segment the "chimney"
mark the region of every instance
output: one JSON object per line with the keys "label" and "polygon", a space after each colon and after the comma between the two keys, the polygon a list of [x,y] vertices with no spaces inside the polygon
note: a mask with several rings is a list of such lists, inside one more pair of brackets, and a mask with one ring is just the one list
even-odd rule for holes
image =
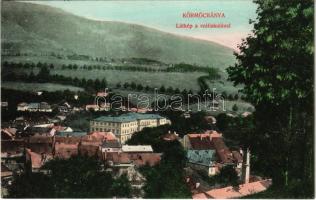
{"label": "chimney", "polygon": [[198,181],[195,185],[196,190],[198,187],[199,189],[200,184]]}
{"label": "chimney", "polygon": [[246,153],[243,154],[242,172],[241,177],[241,181],[246,184],[247,183],[249,183],[250,171],[250,152],[249,148],[247,148]]}

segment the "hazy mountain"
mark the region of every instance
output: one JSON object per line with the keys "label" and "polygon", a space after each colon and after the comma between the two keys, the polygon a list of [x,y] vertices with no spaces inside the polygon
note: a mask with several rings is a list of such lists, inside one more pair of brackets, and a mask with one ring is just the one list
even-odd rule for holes
{"label": "hazy mountain", "polygon": [[187,63],[205,65],[217,67],[222,69],[227,67],[234,62],[233,50],[216,43],[184,37],[167,33],[143,26],[118,22],[102,21],[97,21],[91,20],[71,14],[59,9],[47,6],[28,3],[2,1],[2,47],[4,51],[27,53],[55,52],[61,54],[73,54],[73,53],[100,57],[121,58],[128,58],[133,57],[154,59],[168,63],[178,63],[183,62]]}

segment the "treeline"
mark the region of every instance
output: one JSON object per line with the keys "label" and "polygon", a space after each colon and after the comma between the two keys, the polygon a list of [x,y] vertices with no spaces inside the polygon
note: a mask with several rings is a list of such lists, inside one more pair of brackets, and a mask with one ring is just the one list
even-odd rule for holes
{"label": "treeline", "polygon": [[[141,66],[113,66],[107,65],[103,66],[99,65],[84,65],[80,66],[76,64],[71,64],[65,65],[64,63],[61,67],[62,70],[79,70],[77,69],[84,70],[118,70],[122,71],[124,70],[128,71],[151,72],[180,72],[184,73],[193,72],[204,72],[209,74],[209,78],[213,80],[220,79],[221,77],[217,68],[208,67],[204,67],[187,64],[182,63],[180,64],[176,64],[167,68],[157,68]],[[14,68],[20,68],[31,69],[35,68],[50,67],[48,68],[53,69],[56,67],[52,64],[50,64],[38,62],[37,64],[31,63],[19,63],[9,62],[5,61],[3,64],[3,67]]]}
{"label": "treeline", "polygon": [[39,72],[40,73],[36,74],[35,75],[33,71],[28,74],[27,73],[23,73],[17,74],[13,72],[10,72],[4,75],[2,75],[2,80],[5,81],[18,81],[34,83],[55,83],[74,86],[81,87],[88,91],[98,91],[103,90],[108,87],[108,84],[105,78],[101,79],[84,79],[86,78],[78,79],[77,77],[71,78],[73,77],[68,77],[61,75],[56,75],[58,74],[52,75],[50,74],[50,70],[46,67],[42,67]]}

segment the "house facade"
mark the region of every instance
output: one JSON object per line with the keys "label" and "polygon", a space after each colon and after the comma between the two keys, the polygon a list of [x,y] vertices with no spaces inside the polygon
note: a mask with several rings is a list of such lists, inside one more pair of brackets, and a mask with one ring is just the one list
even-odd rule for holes
{"label": "house facade", "polygon": [[123,144],[129,139],[131,138],[132,134],[141,130],[146,127],[156,127],[162,125],[168,124],[171,122],[166,118],[156,114],[145,114],[133,113],[124,114],[119,116],[103,116],[90,121],[90,131],[109,131],[115,134],[119,141]]}

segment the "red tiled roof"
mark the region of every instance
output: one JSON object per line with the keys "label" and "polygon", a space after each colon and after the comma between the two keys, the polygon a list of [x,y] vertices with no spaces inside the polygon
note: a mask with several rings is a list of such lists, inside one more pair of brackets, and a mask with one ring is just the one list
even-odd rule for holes
{"label": "red tiled roof", "polygon": [[45,162],[46,161],[52,158],[52,155],[48,154],[46,154],[46,160],[43,160],[43,159],[42,155],[31,151],[30,149],[26,148],[26,156],[30,158],[32,168],[37,168],[37,169],[42,167]]}
{"label": "red tiled roof", "polygon": [[[214,189],[207,192],[204,193],[212,198],[221,199],[235,198],[234,199],[242,197],[260,192],[264,191],[265,190],[272,185],[272,180],[270,179],[265,179],[267,180],[260,181],[244,184],[239,185],[239,189],[238,190],[233,188],[232,186],[227,187],[218,189]],[[199,194],[194,196],[192,197],[194,198],[204,196]]]}
{"label": "red tiled roof", "polygon": [[99,141],[108,140],[115,140],[117,139],[113,133],[111,132],[92,132],[90,133],[82,138],[84,141],[88,141],[95,140]]}
{"label": "red tiled roof", "polygon": [[84,141],[80,143],[78,147],[78,150],[81,155],[94,156],[98,155],[99,151],[99,145],[101,145],[101,142],[95,141],[97,142],[88,142]]}
{"label": "red tiled roof", "polygon": [[32,136],[28,138],[28,142],[31,143],[53,143],[53,138],[51,136],[41,135],[35,135],[37,136]]}
{"label": "red tiled roof", "polygon": [[57,157],[63,159],[68,159],[72,156],[74,156],[78,154],[78,144],[71,144],[59,143],[55,143],[54,152],[54,157]]}
{"label": "red tiled roof", "polygon": [[159,153],[129,153],[115,152],[111,152],[106,154],[106,159],[107,161],[111,161],[115,164],[127,164],[132,163],[136,165],[137,166],[143,166],[147,164],[151,166],[153,166],[159,163],[161,159],[161,154]]}
{"label": "red tiled roof", "polygon": [[214,147],[209,137],[189,137],[190,142],[192,149],[197,150],[203,150],[210,149],[214,149]]}
{"label": "red tiled roof", "polygon": [[231,152],[225,144],[223,140],[224,139],[217,137],[219,138],[213,138],[212,141],[213,144],[219,158],[222,163],[232,163],[233,161],[233,157]]}
{"label": "red tiled roof", "polygon": [[[136,159],[132,159],[134,164],[137,166],[142,166],[146,165],[153,166],[159,163],[161,159],[161,154],[159,153],[140,153],[139,155],[138,153]],[[131,155],[130,156],[131,158]]]}
{"label": "red tiled roof", "polygon": [[81,137],[66,137],[56,136],[55,139],[55,144],[58,143],[74,144],[76,144],[80,143],[81,139]]}

